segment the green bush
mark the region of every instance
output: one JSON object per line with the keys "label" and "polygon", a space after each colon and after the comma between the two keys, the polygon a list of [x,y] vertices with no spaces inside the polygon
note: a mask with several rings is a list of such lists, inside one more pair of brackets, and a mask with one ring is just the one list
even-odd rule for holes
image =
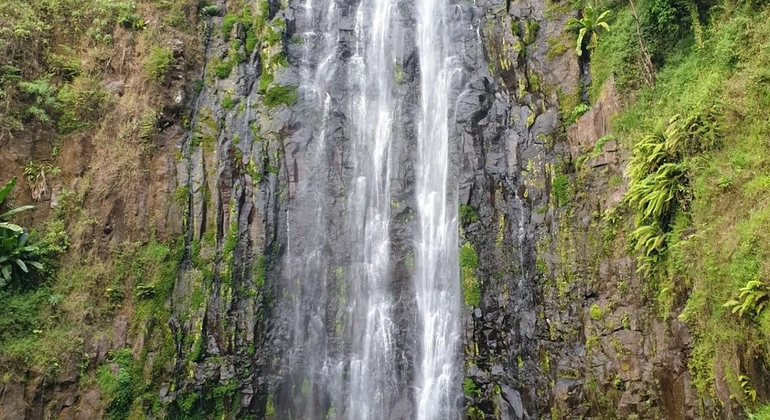
{"label": "green bush", "polygon": [[156,82],[162,82],[165,78],[173,62],[173,52],[170,47],[155,46],[151,50],[144,62],[145,75],[150,80]]}
{"label": "green bush", "polygon": [[228,40],[236,23],[239,21],[239,16],[233,13],[227,13],[223,19],[222,26],[222,35],[225,40]]}
{"label": "green bush", "polygon": [[57,96],[57,104],[56,109],[58,113],[57,130],[60,134],[65,135],[80,132],[90,127],[90,123],[98,119],[101,110],[107,102],[108,95],[97,80],[82,76],[76,78],[72,83],[66,84],[59,89]]}
{"label": "green bush", "polygon": [[107,362],[98,369],[96,379],[106,405],[106,414],[108,420],[125,420],[129,418],[129,414],[136,395],[138,382],[141,378],[140,366],[135,362],[130,348],[125,348],[110,355]]}
{"label": "green bush", "polygon": [[225,79],[230,76],[231,73],[236,64],[234,60],[228,60],[230,59],[214,64],[214,72],[218,79]]}
{"label": "green bush", "polygon": [[659,263],[664,256],[667,246],[667,238],[674,221],[674,217],[678,211],[687,209],[692,198],[688,175],[691,158],[706,151],[712,150],[718,146],[720,126],[718,122],[719,109],[715,107],[704,114],[683,118],[679,116],[672,117],[664,131],[653,133],[645,137],[636,144],[631,160],[625,170],[631,182],[623,201],[635,211],[635,230],[630,234],[630,239],[639,253],[639,271],[649,274]]}
{"label": "green bush", "polygon": [[589,315],[591,319],[598,322],[599,320],[600,322],[604,315],[602,308],[596,304],[592,304],[589,309]]}
{"label": "green bush", "polygon": [[478,221],[478,215],[472,207],[468,205],[460,205],[459,208],[460,221],[464,224],[469,224],[474,223]]}
{"label": "green bush", "polygon": [[218,16],[222,13],[221,12],[220,8],[216,5],[209,5],[202,8],[201,7],[201,12],[200,12],[202,16],[207,16],[209,17]]}
{"label": "green bush", "polygon": [[291,106],[297,101],[297,88],[293,86],[284,86],[276,85],[268,88],[264,98],[264,103],[267,108],[271,109],[279,105]]}
{"label": "green bush", "polygon": [[462,281],[463,297],[466,304],[473,307],[479,306],[481,299],[481,294],[479,282],[475,276],[475,272],[479,264],[478,256],[470,243],[466,243],[460,248],[459,257],[460,272]]}
{"label": "green bush", "polygon": [[470,377],[466,377],[463,383],[463,390],[465,395],[469,397],[480,397],[481,393],[478,387],[475,383]]}
{"label": "green bush", "polygon": [[556,207],[563,207],[569,203],[569,178],[566,174],[557,172],[554,175],[551,188],[553,200]]}
{"label": "green bush", "polygon": [[[30,241],[30,233],[23,227],[11,222],[12,217],[17,214],[35,208],[28,205],[5,210],[0,215],[0,290],[12,283],[19,287],[26,286],[26,282],[32,274],[30,270],[34,269],[41,272],[44,268],[40,260],[40,248]],[[6,199],[16,183],[15,177],[0,189],[0,209],[2,209]]]}

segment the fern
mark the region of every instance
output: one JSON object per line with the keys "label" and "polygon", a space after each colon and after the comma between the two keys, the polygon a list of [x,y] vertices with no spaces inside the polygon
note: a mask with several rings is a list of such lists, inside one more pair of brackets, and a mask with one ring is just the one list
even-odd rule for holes
{"label": "fern", "polygon": [[719,107],[713,107],[704,113],[686,117],[677,114],[671,118],[664,130],[652,133],[644,137],[636,144],[632,157],[626,170],[626,175],[630,182],[630,186],[623,200],[635,213],[635,227],[630,236],[631,242],[638,253],[639,271],[648,275],[665,255],[667,248],[667,240],[671,224],[678,211],[686,211],[692,199],[692,195],[689,185],[689,168],[697,155],[718,146],[719,119],[720,111]]}
{"label": "fern", "polygon": [[737,314],[742,317],[747,314],[754,315],[758,315],[767,307],[770,302],[770,295],[767,286],[758,279],[748,281],[746,285],[740,289],[740,294],[738,299],[730,300],[721,306],[732,309],[732,313]]}

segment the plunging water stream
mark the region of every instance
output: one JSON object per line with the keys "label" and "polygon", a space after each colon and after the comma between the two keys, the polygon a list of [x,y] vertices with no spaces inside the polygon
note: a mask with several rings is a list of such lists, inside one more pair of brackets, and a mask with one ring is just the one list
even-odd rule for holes
{"label": "plunging water stream", "polygon": [[[459,371],[458,346],[460,311],[456,193],[450,160],[449,117],[452,110],[449,88],[451,79],[459,70],[449,52],[448,25],[445,10],[449,5],[439,0],[417,0],[413,11],[394,0],[362,0],[351,5],[332,0],[307,0],[301,12],[303,44],[300,83],[304,102],[310,105],[312,132],[304,154],[308,175],[299,181],[293,205],[314,219],[299,232],[292,226],[299,251],[289,257],[289,265],[304,268],[286,270],[298,286],[294,290],[295,331],[289,359],[293,399],[286,410],[307,419],[389,420],[406,418],[424,420],[458,418]],[[329,294],[331,265],[328,210],[324,183],[332,172],[329,120],[338,118],[343,128],[346,154],[340,171],[346,193],[340,210],[348,248],[341,258],[343,266],[333,270],[345,278],[345,313],[343,322],[330,320],[325,308],[331,301],[315,294]],[[391,232],[392,208],[401,204],[392,201],[394,146],[397,142],[412,156],[415,175],[413,229],[408,234],[415,254],[411,285],[399,285],[415,291],[406,294],[395,286]],[[419,61],[407,90],[402,83],[404,52],[415,50]],[[330,339],[317,336],[319,330],[344,342],[340,348],[330,348]],[[411,110],[405,119],[415,124],[408,129],[399,126],[399,114],[405,109]],[[397,311],[409,318],[409,325],[396,325]],[[411,330],[416,342],[404,343],[404,328]],[[412,347],[411,360],[404,355],[404,346]],[[341,31],[342,19],[350,23]]]}
{"label": "plunging water stream", "polygon": [[416,189],[419,229],[416,247],[417,253],[416,294],[418,314],[422,328],[420,357],[417,361],[417,420],[449,419],[457,418],[453,395],[457,387],[457,347],[461,307],[458,264],[457,189],[450,182],[449,123],[450,106],[449,85],[453,74],[457,71],[450,56],[445,1],[439,0],[418,0],[417,48],[420,54],[421,114],[419,118],[416,167],[417,175]]}

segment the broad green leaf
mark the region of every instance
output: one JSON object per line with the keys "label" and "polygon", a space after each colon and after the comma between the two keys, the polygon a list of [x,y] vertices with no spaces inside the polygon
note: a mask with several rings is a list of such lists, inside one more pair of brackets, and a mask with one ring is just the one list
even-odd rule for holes
{"label": "broad green leaf", "polygon": [[25,205],[27,206],[22,206],[11,210],[1,215],[0,216],[0,220],[6,220],[10,218],[12,216],[19,213],[36,208],[32,205]]}
{"label": "broad green leaf", "polygon": [[21,259],[17,259],[16,261],[17,265],[21,268],[23,272],[28,273],[29,271],[25,263]]}
{"label": "broad green leaf", "polygon": [[6,197],[8,193],[12,190],[16,183],[17,179],[18,178],[14,177],[4,185],[0,190],[0,204],[2,204]]}

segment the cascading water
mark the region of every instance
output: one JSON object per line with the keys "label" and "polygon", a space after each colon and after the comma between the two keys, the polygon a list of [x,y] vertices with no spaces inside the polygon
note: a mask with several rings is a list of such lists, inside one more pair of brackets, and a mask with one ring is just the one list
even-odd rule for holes
{"label": "cascading water", "polygon": [[350,419],[387,419],[393,389],[396,385],[392,313],[393,304],[389,288],[389,275],[390,161],[390,148],[393,137],[393,117],[396,99],[393,95],[393,66],[396,58],[390,40],[393,30],[391,23],[394,5],[390,0],[364,0],[356,10],[354,35],[355,45],[348,75],[350,101],[349,112],[352,128],[352,144],[353,178],[348,206],[352,246],[351,253],[352,259],[348,275],[351,292],[350,308],[352,321],[349,407],[345,416]]}
{"label": "cascading water", "polygon": [[[291,217],[292,253],[287,272],[296,284],[294,301],[295,324],[289,359],[292,418],[365,420],[413,418],[423,420],[458,418],[459,361],[457,357],[460,316],[456,191],[451,173],[449,127],[451,77],[459,70],[450,54],[445,4],[437,0],[417,0],[415,21],[396,0],[363,0],[353,5],[333,1],[308,0],[298,12],[304,15],[300,32],[304,38],[300,76],[303,100],[310,107],[312,133],[303,154],[308,177],[298,181],[296,197],[290,207],[298,208],[297,214],[313,215],[311,223]],[[394,290],[391,237],[391,202],[393,146],[398,142],[414,142],[406,148],[414,155],[416,224],[409,236],[414,245],[413,302],[400,303],[417,322],[406,327],[415,331],[413,360],[406,362],[395,321],[400,290]],[[328,143],[329,118],[343,120],[346,153],[340,173],[347,192],[340,210],[349,247],[338,270],[345,282],[346,310],[343,321],[333,325],[322,307],[329,304],[329,275],[332,270],[327,231],[330,218],[325,186],[334,159]],[[420,77],[410,81],[410,89],[400,89],[406,51],[417,51]],[[416,122],[412,128],[398,127],[399,111],[413,109],[407,120]],[[331,335],[345,342],[337,349],[330,348]],[[353,23],[341,34],[340,20],[349,18]],[[316,388],[322,389],[326,404],[319,403]],[[297,404],[297,387],[305,401]],[[418,100],[417,107],[409,108],[405,103]],[[403,27],[404,23],[415,26],[414,33]]]}
{"label": "cascading water", "polygon": [[421,326],[420,355],[416,364],[417,376],[417,420],[450,419],[458,417],[454,398],[458,383],[457,354],[461,305],[459,281],[457,207],[456,187],[450,184],[449,116],[450,108],[449,86],[452,76],[459,71],[448,51],[448,33],[445,9],[447,4],[439,0],[418,0],[417,48],[420,54],[421,98],[421,113],[418,126],[417,181],[416,189],[419,229],[417,240],[417,270],[415,278],[418,315]]}

